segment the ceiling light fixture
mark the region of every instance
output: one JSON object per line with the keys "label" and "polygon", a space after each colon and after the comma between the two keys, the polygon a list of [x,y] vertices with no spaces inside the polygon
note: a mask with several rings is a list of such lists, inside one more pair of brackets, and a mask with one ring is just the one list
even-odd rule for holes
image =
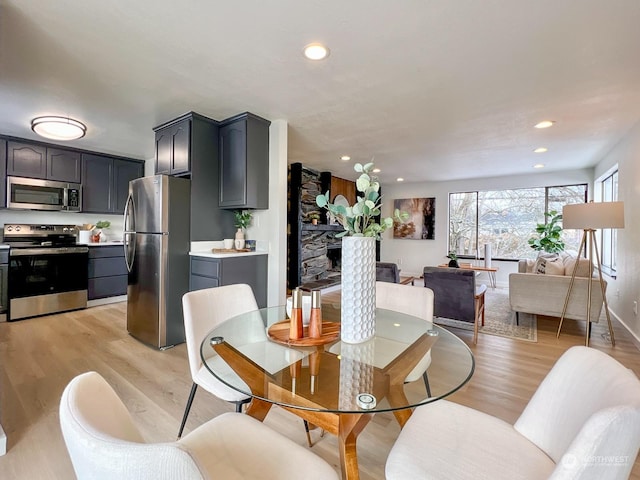
{"label": "ceiling light fixture", "polygon": [[555,123],[554,121],[546,120],[545,120],[536,124],[534,127],[535,128],[541,129],[548,128],[554,125]]}
{"label": "ceiling light fixture", "polygon": [[313,43],[304,47],[303,54],[304,52],[305,57],[311,60],[320,60],[324,59],[328,57],[330,52],[328,48],[323,45],[319,43]]}
{"label": "ceiling light fixture", "polygon": [[346,161],[352,160],[351,159],[351,157],[347,155],[343,155],[342,157],[341,155],[341,160]]}
{"label": "ceiling light fixture", "polygon": [[397,182],[403,182],[404,180],[404,178],[400,177],[398,177],[397,180]]}
{"label": "ceiling light fixture", "polygon": [[540,164],[537,164],[533,165],[533,168],[536,169],[540,169],[546,167],[544,166],[546,165],[538,163]]}
{"label": "ceiling light fixture", "polygon": [[72,140],[81,138],[85,135],[87,128],[83,123],[68,117],[54,116],[43,116],[34,118],[31,122],[31,129],[37,134],[43,137],[56,140]]}
{"label": "ceiling light fixture", "polygon": [[371,171],[374,173],[380,173],[381,171],[381,169],[379,168],[375,168]]}
{"label": "ceiling light fixture", "polygon": [[549,150],[545,147],[539,147],[534,150],[534,153],[544,153],[548,151]]}

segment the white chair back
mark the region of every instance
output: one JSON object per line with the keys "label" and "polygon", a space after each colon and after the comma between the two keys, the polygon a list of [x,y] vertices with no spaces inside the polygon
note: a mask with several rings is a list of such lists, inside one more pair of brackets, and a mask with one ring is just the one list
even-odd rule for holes
{"label": "white chair back", "polygon": [[[429,288],[385,282],[376,282],[376,307],[391,310],[421,318],[428,322],[432,322],[433,318],[434,298],[433,291]],[[411,382],[420,378],[431,363],[431,356],[429,351],[418,364],[414,368],[406,378],[406,382]]]}
{"label": "white chair back", "polygon": [[257,310],[258,308],[253,291],[249,285],[243,284],[236,284],[188,292],[183,297],[183,307],[185,330],[185,337],[191,374],[194,381],[202,365],[202,359],[200,353],[200,345],[206,333],[221,323],[237,315]]}
{"label": "white chair back", "polygon": [[[640,444],[640,381],[633,372],[603,352],[587,347],[571,347],[557,362],[541,384],[514,426],[517,431],[539,447],[558,465],[552,478],[628,478],[617,470],[628,468],[629,473]],[[618,458],[620,465],[612,465]],[[624,462],[619,457],[627,456]],[[616,471],[616,477],[609,476]]]}
{"label": "white chair back", "polygon": [[59,409],[62,433],[78,479],[106,480],[119,479],[131,480],[160,479],[202,479],[199,469],[189,454],[175,444],[146,444],[135,426],[127,409],[109,384],[97,372],[88,372],[73,379],[64,390]]}

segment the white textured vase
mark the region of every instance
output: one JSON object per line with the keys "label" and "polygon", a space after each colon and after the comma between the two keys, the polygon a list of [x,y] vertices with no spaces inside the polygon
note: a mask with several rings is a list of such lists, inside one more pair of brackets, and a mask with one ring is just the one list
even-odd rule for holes
{"label": "white textured vase", "polygon": [[357,343],[364,342],[372,338],[375,333],[375,309],[376,301],[375,292],[376,270],[376,256],[375,245],[376,239],[372,237],[363,237],[347,236],[342,238],[341,289],[341,341],[349,343]]}

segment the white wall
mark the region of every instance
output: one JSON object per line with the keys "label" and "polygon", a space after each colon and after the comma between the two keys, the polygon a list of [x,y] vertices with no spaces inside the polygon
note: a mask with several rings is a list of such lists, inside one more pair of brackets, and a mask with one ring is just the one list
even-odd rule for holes
{"label": "white wall", "polygon": [[269,210],[255,210],[252,226],[247,229],[247,237],[267,244],[269,253],[268,268],[268,287],[267,302],[268,306],[284,305],[286,296],[287,222],[287,187],[288,123],[284,120],[276,120],[271,123],[269,131]]}
{"label": "white wall", "polygon": [[[383,216],[392,216],[394,199],[436,197],[436,220],[434,240],[411,240],[393,239],[393,232],[389,230],[383,234],[381,246],[381,260],[398,263],[404,275],[418,275],[422,273],[423,267],[436,265],[449,261],[446,257],[448,250],[448,193],[467,191],[520,188],[579,183],[588,183],[590,191],[593,178],[593,168],[584,170],[501,177],[443,182],[410,183],[406,182],[382,185],[383,199]],[[492,266],[500,268],[497,274],[498,285],[504,286],[508,285],[508,274],[517,271],[517,262],[502,262],[493,260]]]}
{"label": "white wall", "polygon": [[595,168],[595,179],[617,164],[619,171],[619,200],[624,202],[625,218],[625,228],[618,231],[617,260],[618,275],[617,279],[606,278],[608,285],[608,292],[607,296],[612,312],[631,332],[634,336],[638,345],[640,345],[640,319],[633,311],[633,301],[640,302],[640,217],[636,209],[640,202],[640,121],[611,152],[607,154]]}

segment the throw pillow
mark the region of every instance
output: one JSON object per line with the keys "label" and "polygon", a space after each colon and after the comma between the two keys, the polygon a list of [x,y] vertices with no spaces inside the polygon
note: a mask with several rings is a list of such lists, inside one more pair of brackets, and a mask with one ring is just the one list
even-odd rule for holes
{"label": "throw pillow", "polygon": [[548,256],[542,257],[542,256],[537,259],[536,264],[534,268],[534,273],[538,274],[557,275],[564,275],[565,268],[561,259],[557,256],[553,257]]}
{"label": "throw pillow", "polygon": [[594,271],[592,262],[587,259],[582,257],[578,259],[574,257],[568,259],[565,263],[565,268],[564,275],[571,276],[577,260],[578,262],[578,266],[576,272],[576,277],[591,277]]}

